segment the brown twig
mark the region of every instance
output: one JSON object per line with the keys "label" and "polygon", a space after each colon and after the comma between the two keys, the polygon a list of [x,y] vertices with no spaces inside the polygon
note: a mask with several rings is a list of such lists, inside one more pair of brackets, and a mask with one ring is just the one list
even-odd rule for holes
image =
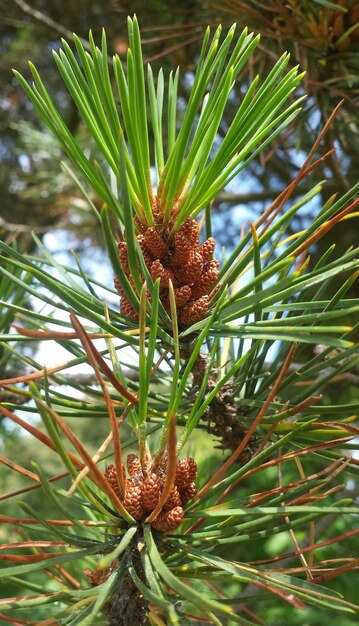
{"label": "brown twig", "polygon": [[[73,326],[79,337],[89,359],[89,361],[95,372],[98,381],[101,387],[105,400],[109,416],[111,428],[114,450],[115,464],[120,495],[123,499],[125,492],[125,486],[124,477],[122,469],[122,455],[120,435],[113,403],[106,385],[102,377],[97,363],[103,364],[103,359],[96,349],[84,327],[73,312],[71,312],[70,319]],[[137,398],[131,394],[131,398],[132,396],[137,402]]]}

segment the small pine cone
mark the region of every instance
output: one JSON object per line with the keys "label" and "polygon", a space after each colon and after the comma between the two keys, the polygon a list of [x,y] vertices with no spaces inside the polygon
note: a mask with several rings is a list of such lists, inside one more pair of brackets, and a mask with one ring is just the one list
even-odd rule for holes
{"label": "small pine cone", "polygon": [[158,477],[154,472],[143,481],[142,488],[142,503],[144,511],[153,511],[157,505],[159,501],[161,494],[161,489],[160,482]]}
{"label": "small pine cone", "polygon": [[130,270],[128,261],[127,246],[126,242],[120,241],[118,242],[118,246],[119,256],[120,262],[125,273],[128,275],[130,274]]}
{"label": "small pine cone", "polygon": [[180,491],[181,500],[181,504],[184,505],[188,502],[195,496],[197,492],[197,488],[195,482],[191,482],[190,484]]}
{"label": "small pine cone", "polygon": [[175,530],[180,525],[182,521],[184,516],[184,512],[181,506],[177,506],[171,510],[165,512],[161,512],[156,519],[152,522],[152,526],[156,529],[165,532],[171,532]]}
{"label": "small pine cone", "polygon": [[152,203],[151,210],[152,208],[152,214],[154,218],[156,224],[162,225],[163,223],[164,213],[161,207],[160,208],[160,203],[158,198],[157,196],[153,198]]}
{"label": "small pine cone", "polygon": [[172,260],[173,264],[178,265],[184,265],[188,263],[191,254],[198,244],[198,234],[199,230],[197,222],[191,218],[187,218],[179,230],[175,235],[174,240],[174,254]]}
{"label": "small pine cone", "polygon": [[[121,296],[125,296],[127,298],[125,291],[118,277],[116,275],[114,278],[114,286]],[[136,291],[135,286],[135,284],[131,276],[130,275],[127,279],[134,291]]]}
{"label": "small pine cone", "polygon": [[187,217],[178,232],[179,232],[186,236],[190,242],[193,248],[198,246],[199,234],[199,226],[196,220],[189,217]]}
{"label": "small pine cone", "polygon": [[129,318],[137,320],[139,316],[137,312],[129,301],[126,296],[123,295],[120,300],[120,313]]}
{"label": "small pine cone", "polygon": [[154,462],[152,466],[152,471],[156,471],[156,472],[161,479],[167,472],[168,462],[168,452],[166,449],[162,454],[160,458],[156,457],[154,457]]}
{"label": "small pine cone", "polygon": [[190,485],[190,483],[194,482],[197,476],[197,465],[192,457],[188,457],[177,462],[175,481],[175,484],[178,488],[181,493],[185,489]]}
{"label": "small pine cone", "polygon": [[208,262],[205,266],[199,279],[192,288],[192,299],[197,299],[202,296],[209,294],[215,285],[218,279],[219,271],[219,263],[216,259]]}
{"label": "small pine cone", "polygon": [[174,253],[172,257],[172,264],[181,266],[189,262],[188,261],[193,248],[189,239],[184,235],[179,232],[175,234],[174,243]]}
{"label": "small pine cone", "polygon": [[142,222],[138,215],[134,215],[133,219],[138,229],[142,234],[146,229],[147,228],[146,223]]}
{"label": "small pine cone", "polygon": [[150,270],[153,260],[153,259],[146,245],[145,240],[145,236],[141,234],[136,236],[139,243],[142,253],[146,267]]}
{"label": "small pine cone", "polygon": [[168,248],[160,235],[155,227],[149,227],[146,231],[144,238],[147,247],[151,254],[156,258],[160,259],[164,257],[168,252]]}
{"label": "small pine cone", "polygon": [[126,476],[125,483],[125,491],[129,490],[135,483],[133,479],[131,478],[127,478]]}
{"label": "small pine cone", "polygon": [[117,495],[119,495],[119,487],[116,468],[114,464],[110,464],[110,465],[106,467],[105,473],[105,477],[107,481]]}
{"label": "small pine cone", "polygon": [[181,311],[180,317],[180,321],[185,325],[189,326],[203,319],[206,315],[208,308],[208,296],[203,296],[195,301],[183,307]]}
{"label": "small pine cone", "polygon": [[163,508],[164,512],[175,508],[181,505],[181,497],[178,489],[176,485],[175,484],[172,488],[170,493],[167,499],[164,504]]}
{"label": "small pine cone", "polygon": [[185,460],[187,460],[188,473],[190,482],[192,482],[196,480],[197,476],[197,464],[193,458],[189,457]]}
{"label": "small pine cone", "polygon": [[210,237],[200,246],[199,246],[198,250],[202,256],[203,262],[205,262],[210,261],[214,252],[216,246],[216,242],[214,238]]}
{"label": "small pine cone", "polygon": [[140,460],[135,454],[131,453],[127,455],[127,469],[130,476],[133,477],[139,474],[142,474],[142,468]]}
{"label": "small pine cone", "polygon": [[126,491],[124,499],[123,504],[126,509],[134,518],[138,520],[142,518],[144,513],[142,502],[142,483],[138,483],[137,485],[134,484],[126,485]]}
{"label": "small pine cone", "polygon": [[[178,309],[185,305],[189,299],[191,295],[192,291],[190,286],[186,285],[174,289],[176,308]],[[162,295],[161,300],[164,307],[168,314],[171,315],[171,308],[168,294]]]}
{"label": "small pine cone", "polygon": [[197,251],[192,251],[190,255],[187,263],[181,267],[176,268],[176,277],[181,285],[190,285],[194,283],[198,280],[201,275],[203,268],[203,262],[201,254]]}
{"label": "small pine cone", "polygon": [[183,459],[177,462],[175,480],[175,484],[180,492],[188,486],[191,481],[189,479],[189,470],[188,459]]}
{"label": "small pine cone", "polygon": [[114,286],[115,288],[119,293],[122,297],[124,295],[124,291],[120,282],[117,276],[115,276],[114,279]]}
{"label": "small pine cone", "polygon": [[160,287],[163,288],[168,287],[169,282],[170,278],[173,282],[174,276],[171,270],[166,269],[159,260],[155,260],[151,266],[151,275],[154,282],[158,278],[160,278]]}
{"label": "small pine cone", "polygon": [[186,303],[189,299],[191,295],[191,289],[192,288],[187,285],[183,285],[185,286],[179,287],[174,289],[175,299],[176,304],[177,308],[180,308],[186,304]]}

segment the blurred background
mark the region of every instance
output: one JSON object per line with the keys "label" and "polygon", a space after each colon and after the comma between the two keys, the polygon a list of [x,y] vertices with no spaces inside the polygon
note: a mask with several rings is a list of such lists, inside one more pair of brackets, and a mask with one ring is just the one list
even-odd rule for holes
{"label": "blurred background", "polygon": [[[107,261],[97,223],[70,179],[61,170],[60,161],[66,159],[57,143],[43,126],[12,74],[13,67],[30,79],[28,59],[35,64],[71,130],[88,145],[89,153],[94,149],[73,103],[66,92],[50,51],[60,49],[62,36],[70,42],[73,31],[85,41],[91,28],[96,42],[100,43],[102,27],[106,29],[110,54],[117,53],[125,59],[127,48],[127,15],[137,14],[142,33],[145,57],[157,72],[161,65],[166,73],[180,64],[179,119],[185,107],[205,27],[209,24],[213,29],[221,22],[225,28],[237,21],[240,31],[245,25],[263,36],[253,61],[240,78],[235,88],[220,129],[222,136],[236,111],[241,93],[257,73],[265,75],[284,51],[290,50],[292,66],[299,64],[306,73],[299,92],[308,94],[300,117],[236,179],[220,195],[213,206],[213,225],[218,244],[230,248],[250,221],[262,213],[295,176],[328,117],[341,100],[342,105],[330,130],[316,156],[321,156],[334,145],[337,152],[322,163],[295,191],[294,198],[303,194],[321,180],[327,181],[320,195],[302,209],[291,227],[295,232],[308,222],[323,203],[335,193],[342,194],[359,180],[359,112],[358,108],[359,44],[359,4],[357,0],[286,0],[209,0],[205,2],[193,0],[63,0],[2,0],[0,8],[0,184],[0,237],[8,243],[14,241],[22,252],[36,252],[36,247],[32,235],[33,230],[61,263],[72,264],[71,249],[78,255],[85,270],[112,285],[112,271]],[[35,457],[46,465],[46,450],[37,451],[17,430],[0,423],[3,440],[0,448],[8,458],[16,458],[20,452],[23,465]],[[334,240],[341,251],[358,241],[351,220],[346,220],[318,244],[313,253],[314,259]],[[339,402],[341,394],[359,401],[358,376],[354,371],[352,380],[346,380],[330,391]],[[323,616],[315,609],[294,613],[290,624],[322,625]],[[103,419],[94,433],[81,419],[80,431],[91,450],[108,427]],[[271,609],[268,624],[279,625],[287,623],[284,604]],[[276,537],[266,543],[264,556],[253,547],[252,559],[269,557],[283,547],[273,544],[281,539]],[[350,575],[333,582],[337,590],[345,589],[354,600],[355,584]],[[6,491],[18,488],[19,477],[6,474],[4,481]],[[352,623],[351,618],[335,615],[336,623],[345,626]],[[0,361],[0,376],[12,363]],[[340,520],[336,520],[336,533],[345,532]],[[60,469],[53,466],[48,471],[55,472]],[[254,489],[260,491],[260,483]]]}

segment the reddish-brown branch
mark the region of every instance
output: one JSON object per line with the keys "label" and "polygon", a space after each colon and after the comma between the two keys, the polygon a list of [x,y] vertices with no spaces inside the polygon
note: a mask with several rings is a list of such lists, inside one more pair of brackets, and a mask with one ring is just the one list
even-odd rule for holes
{"label": "reddish-brown branch", "polygon": [[[57,453],[58,453],[56,447],[51,438],[44,434],[38,429],[30,424],[27,423],[18,416],[10,411],[4,406],[0,405],[0,413],[1,413],[23,428],[41,442],[48,447]],[[71,461],[77,469],[83,469],[84,465],[72,452],[66,451],[66,453]],[[48,409],[47,405],[45,404],[45,408]],[[50,414],[51,412],[50,408],[49,410]]]}
{"label": "reddish-brown branch", "polygon": [[315,232],[292,253],[293,255],[297,255],[301,253],[306,250],[320,239],[340,221],[344,217],[358,206],[359,206],[359,199],[356,199],[347,207],[341,211],[327,222],[324,224]]}
{"label": "reddish-brown branch", "polygon": [[69,553],[65,552],[55,552],[57,553],[45,554],[18,555],[6,554],[0,554],[0,561],[8,562],[23,563],[32,563],[44,561],[51,559],[58,556],[65,556]]}
{"label": "reddish-brown branch", "polygon": [[[53,331],[34,330],[22,327],[14,323],[13,326],[19,334],[32,338],[36,338],[40,340],[50,340],[73,339],[79,339],[79,335],[75,332]],[[109,336],[109,333],[87,333],[91,339],[105,338]]]}
{"label": "reddish-brown branch", "polygon": [[0,544],[0,550],[10,549],[25,548],[33,548],[56,547],[70,547],[70,544],[64,542],[56,541],[23,541],[25,542],[6,543]]}
{"label": "reddish-brown branch", "polygon": [[[338,535],[331,539],[313,544],[309,546],[301,548],[301,552],[304,553],[328,546],[335,543],[345,540],[352,536],[359,534],[359,528],[355,529]],[[294,557],[298,556],[297,550],[292,552],[284,553],[276,557],[273,557],[269,559],[253,561],[250,563],[253,565],[260,565],[272,563]]]}
{"label": "reddish-brown branch", "polygon": [[71,322],[82,340],[86,339],[86,345],[83,343],[85,350],[90,359],[90,354],[92,354],[92,364],[94,359],[95,361],[117,391],[124,397],[133,404],[136,403],[138,398],[126,389],[115,376],[107,364],[88,337],[87,332],[77,318],[73,311],[71,312],[70,317]]}
{"label": "reddish-brown branch", "polygon": [[315,578],[314,582],[319,584],[327,581],[337,577],[348,571],[355,569],[359,567],[359,558],[355,559],[352,559],[350,562],[323,574]]}
{"label": "reddish-brown branch", "polygon": [[[38,525],[40,520],[33,518],[23,518],[11,516],[0,515],[0,523],[21,524],[31,524]],[[62,519],[47,519],[46,522],[51,525],[58,526],[73,526],[74,522],[70,520]],[[89,520],[80,519],[76,521],[86,526],[98,526],[97,522]],[[113,522],[109,521],[108,526],[113,526]]]}
{"label": "reddish-brown branch", "polygon": [[27,477],[36,482],[40,482],[39,477],[34,473],[2,456],[0,456],[0,463],[2,463],[11,469]]}
{"label": "reddish-brown branch", "polygon": [[[322,470],[300,480],[294,481],[286,485],[279,486],[261,493],[251,495],[251,502],[248,503],[245,508],[252,508],[253,506],[257,506],[270,498],[280,493],[285,493],[301,485],[311,482],[324,476],[329,473],[330,474],[324,482],[317,486],[318,489],[322,488],[341,472],[347,466],[350,461],[350,458],[343,462],[343,459],[338,459]],[[310,493],[314,491],[315,488],[309,486],[308,489]]]}
{"label": "reddish-brown branch", "polygon": [[[294,459],[297,457],[306,455],[311,453],[311,452],[338,446],[352,440],[352,436],[348,437],[345,437],[328,441],[298,450],[292,451],[284,455],[280,460],[282,462]],[[269,467],[275,466],[280,461],[277,459],[273,459],[263,464],[259,467],[252,468],[232,482],[225,490],[219,500],[223,500],[233,488],[237,486],[240,482],[255,473]],[[349,464],[359,464],[359,460],[354,459],[351,457],[344,457],[349,459]]]}
{"label": "reddish-brown branch", "polygon": [[57,596],[62,595],[63,591],[57,591],[59,592],[55,592],[46,594],[40,594],[29,596],[20,596],[16,597],[4,598],[0,599],[0,605],[4,604],[24,602],[35,599],[42,598],[48,598]]}
{"label": "reddish-brown branch", "polygon": [[18,383],[23,383],[44,378],[45,375],[50,376],[64,369],[68,368],[68,361],[57,366],[50,368],[48,368],[34,372],[33,373],[6,379],[0,380],[0,386],[3,387],[6,385]]}
{"label": "reddish-brown branch", "polygon": [[[38,481],[38,484],[23,488],[15,491],[9,492],[0,496],[0,501],[8,499],[31,491],[37,489],[41,487],[41,485]],[[54,482],[70,475],[69,472],[64,472],[60,474],[48,479],[49,482]]]}
{"label": "reddish-brown branch", "polygon": [[[110,421],[114,450],[115,464],[120,496],[123,500],[125,493],[125,488],[124,477],[122,469],[122,455],[120,435],[114,408],[109,392],[99,370],[97,363],[101,363],[102,358],[92,343],[91,340],[86,331],[74,313],[72,312],[70,315],[71,322],[76,331],[87,354],[90,362],[95,372],[98,381],[101,387],[106,403]],[[101,360],[98,360],[99,356]]]}

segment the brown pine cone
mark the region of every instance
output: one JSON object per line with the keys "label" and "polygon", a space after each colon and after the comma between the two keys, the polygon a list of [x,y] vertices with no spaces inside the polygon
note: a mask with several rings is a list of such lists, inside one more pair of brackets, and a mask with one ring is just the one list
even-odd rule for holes
{"label": "brown pine cone", "polygon": [[190,482],[192,482],[196,480],[197,476],[197,465],[195,461],[192,457],[189,457],[185,460],[187,460],[188,473]]}
{"label": "brown pine cone", "polygon": [[185,325],[189,326],[203,319],[206,315],[208,308],[208,296],[202,296],[202,297],[184,306],[180,313],[180,321]]}
{"label": "brown pine cone", "polygon": [[116,290],[121,294],[119,295],[124,295],[124,292],[120,282],[117,276],[115,276],[114,279],[114,286]]}
{"label": "brown pine cone", "polygon": [[[183,285],[185,286],[179,287],[174,289],[176,308],[178,309],[185,305],[189,299],[191,295],[191,287],[187,285]],[[161,298],[162,304],[170,316],[171,313],[171,308],[169,298],[167,294]]]}
{"label": "brown pine cone", "polygon": [[161,494],[161,489],[160,482],[158,477],[154,472],[143,481],[142,488],[142,504],[145,511],[153,511],[157,505],[159,501]]}
{"label": "brown pine cone", "polygon": [[216,246],[216,242],[214,238],[210,237],[200,246],[199,246],[198,250],[202,256],[203,262],[207,262],[211,260],[213,254]]}
{"label": "brown pine cone", "polygon": [[190,483],[194,482],[197,476],[197,465],[195,461],[192,457],[188,457],[177,462],[175,481],[175,484],[178,488],[181,493],[183,489],[188,487]]}
{"label": "brown pine cone", "polygon": [[199,228],[197,222],[191,218],[188,217],[174,237],[174,254],[172,258],[173,265],[185,265],[189,260],[190,255],[196,248],[198,244],[198,236]]}
{"label": "brown pine cone", "polygon": [[125,273],[128,275],[130,274],[130,270],[128,261],[127,246],[126,242],[120,241],[118,242],[118,246],[119,256],[120,262]]}
{"label": "brown pine cone", "polygon": [[164,504],[163,508],[164,512],[175,508],[181,505],[181,497],[178,489],[176,485],[175,484],[172,488],[170,493],[167,499]]}
{"label": "brown pine cone", "polygon": [[176,304],[177,308],[181,308],[189,299],[191,295],[191,289],[192,288],[187,285],[183,285],[185,286],[179,287],[174,289],[175,299]]}
{"label": "brown pine cone", "polygon": [[[127,298],[125,291],[118,277],[116,276],[114,279],[114,286],[121,296],[125,296]],[[135,284],[131,276],[128,276],[127,279],[130,284],[135,292],[136,292]]]}
{"label": "brown pine cone", "polygon": [[[114,286],[116,290],[117,290],[121,297],[125,297],[127,301],[128,300],[124,289],[123,288],[121,283],[117,276],[114,279]],[[134,284],[130,277],[129,281],[132,286],[133,288],[134,286]]]}
{"label": "brown pine cone", "polygon": [[152,208],[152,214],[154,218],[156,224],[160,224],[159,225],[163,223],[164,214],[159,201],[158,197],[157,196],[153,198],[152,203],[151,210]]}
{"label": "brown pine cone", "polygon": [[179,231],[187,237],[191,243],[193,248],[198,245],[199,235],[199,226],[196,220],[190,217],[187,217],[184,222],[182,226],[180,227]]}
{"label": "brown pine cone", "polygon": [[120,313],[129,318],[137,320],[139,317],[138,313],[129,301],[125,295],[123,295],[120,300]]}
{"label": "brown pine cone", "polygon": [[180,492],[188,486],[191,481],[189,479],[189,472],[188,459],[183,459],[177,462],[175,480],[175,484]]}
{"label": "brown pine cone", "polygon": [[182,507],[178,506],[170,510],[165,512],[161,512],[156,519],[152,522],[152,526],[156,529],[165,532],[171,532],[175,530],[180,525],[182,521],[184,516],[184,512]]}
{"label": "brown pine cone", "polygon": [[157,472],[158,476],[161,478],[166,474],[168,465],[168,452],[169,451],[165,450],[159,459],[155,457],[154,459],[154,463],[152,469]]}
{"label": "brown pine cone", "polygon": [[114,464],[110,464],[110,465],[106,467],[105,474],[104,474],[107,481],[117,495],[119,495],[119,487],[116,468]]}
{"label": "brown pine cone", "polygon": [[136,236],[139,243],[142,253],[146,267],[150,270],[153,260],[153,259],[146,245],[145,240],[145,236],[141,234]]}
{"label": "brown pine cone", "polygon": [[151,254],[156,258],[160,259],[164,257],[168,252],[168,248],[160,235],[155,227],[151,227],[146,230],[144,238],[147,247]]}
{"label": "brown pine cone", "polygon": [[141,233],[144,232],[147,227],[145,223],[142,222],[138,215],[134,215],[134,221],[136,224],[138,229]]}
{"label": "brown pine cone", "polygon": [[203,262],[202,255],[197,251],[192,251],[186,264],[175,268],[176,277],[180,285],[190,285],[196,282],[199,278],[202,272],[203,268]]}
{"label": "brown pine cone", "polygon": [[138,520],[142,518],[144,513],[142,502],[142,483],[136,484],[138,485],[130,484],[130,486],[126,485],[126,491],[124,499],[123,504],[126,509],[134,518]]}
{"label": "brown pine cone", "polygon": [[193,249],[190,240],[184,235],[179,232],[175,234],[174,243],[174,253],[171,260],[174,265],[182,266],[188,263],[189,258],[191,253]]}
{"label": "brown pine cone", "polygon": [[137,455],[133,454],[134,453],[129,453],[127,456],[127,469],[130,476],[133,477],[139,474],[142,474],[142,468],[140,460]]}
{"label": "brown pine cone", "polygon": [[219,262],[216,260],[212,260],[207,263],[203,269],[202,273],[197,282],[193,285],[192,290],[191,298],[195,300],[199,298],[204,295],[209,294],[215,285],[218,279],[219,271]]}
{"label": "brown pine cone", "polygon": [[195,483],[191,482],[190,484],[180,491],[181,500],[181,504],[184,505],[188,502],[195,496],[197,492],[197,488]]}
{"label": "brown pine cone", "polygon": [[169,287],[168,286],[170,278],[173,282],[174,276],[172,271],[166,268],[162,265],[161,261],[157,259],[152,263],[150,272],[154,282],[158,278],[160,278],[160,287],[163,288]]}

